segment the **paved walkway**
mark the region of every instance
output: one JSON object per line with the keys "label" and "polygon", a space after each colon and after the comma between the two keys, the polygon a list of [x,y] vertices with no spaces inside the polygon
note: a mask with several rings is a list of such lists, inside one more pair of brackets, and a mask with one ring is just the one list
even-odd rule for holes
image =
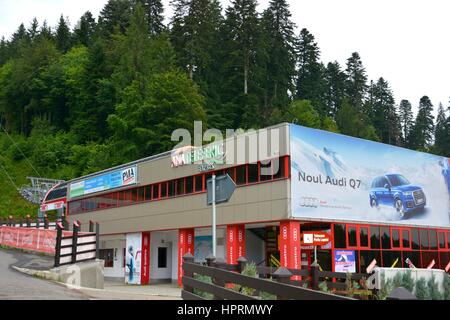
{"label": "paved walkway", "polygon": [[[110,280],[106,278],[104,284],[104,289],[99,289],[81,288],[63,284],[52,284],[59,286],[65,294],[61,298],[66,298],[113,300],[181,300],[181,289],[175,284],[162,284],[143,286],[127,285],[123,282],[119,280]],[[0,256],[3,269],[7,269],[11,265],[21,268],[33,270],[47,270],[53,267],[54,257],[28,253],[12,249],[14,250],[0,250]],[[11,277],[3,272],[5,271],[0,269],[0,279]],[[55,290],[55,295],[48,295],[48,299],[58,299],[57,290]],[[4,294],[6,290],[0,287],[0,297],[8,298]],[[36,294],[36,298],[45,298],[45,293],[42,295]],[[51,281],[46,281],[40,280],[45,287],[45,282],[50,283],[54,283]],[[34,292],[31,291],[27,298],[32,298]],[[12,258],[6,260],[2,253]],[[11,296],[12,300],[20,296]],[[67,287],[73,289],[68,291]],[[71,296],[69,292],[74,292]],[[19,272],[9,269],[13,272]],[[0,285],[4,283],[0,281]]]}

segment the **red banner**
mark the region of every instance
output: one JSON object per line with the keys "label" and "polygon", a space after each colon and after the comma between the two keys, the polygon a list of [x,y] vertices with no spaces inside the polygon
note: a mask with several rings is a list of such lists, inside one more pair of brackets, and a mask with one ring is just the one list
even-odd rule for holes
{"label": "red banner", "polygon": [[179,230],[178,239],[178,283],[181,287],[182,282],[183,270],[182,271],[183,256],[188,252],[194,255],[194,236],[195,234],[194,229],[181,229]]}
{"label": "red banner", "polygon": [[246,252],[245,251],[245,225],[231,225],[227,227],[227,264],[237,264],[237,259],[240,257],[244,257]]}
{"label": "red banner", "polygon": [[[285,267],[289,269],[301,269],[301,261],[300,263],[301,255],[300,230],[300,223],[297,221],[281,221],[280,224],[280,239],[279,243],[280,255],[280,260],[281,266]],[[292,279],[295,280],[300,280],[300,276],[293,276]]]}
{"label": "red banner", "polygon": [[144,232],[146,233],[142,233],[142,242],[141,251],[142,249],[141,258],[142,258],[141,265],[141,285],[147,285],[149,284],[150,276],[150,233],[148,232]]}
{"label": "red banner", "polygon": [[30,228],[26,228],[10,227],[2,226],[0,229],[0,244],[6,246],[40,252],[55,254],[56,236],[56,230],[51,230]]}

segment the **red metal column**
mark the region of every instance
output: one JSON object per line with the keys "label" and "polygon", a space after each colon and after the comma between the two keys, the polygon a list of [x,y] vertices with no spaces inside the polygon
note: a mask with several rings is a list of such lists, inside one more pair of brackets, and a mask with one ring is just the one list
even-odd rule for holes
{"label": "red metal column", "polygon": [[[286,221],[281,221],[280,224],[280,260],[281,266],[285,267],[289,269],[301,269],[301,252],[300,229],[300,225],[299,221],[288,220]],[[295,280],[299,280],[301,277],[295,276],[291,279]]]}
{"label": "red metal column", "polygon": [[245,246],[245,225],[227,225],[227,239],[226,243],[227,249],[227,264],[237,264],[237,259],[246,255]]}
{"label": "red metal column", "polygon": [[181,287],[182,282],[183,270],[182,271],[183,256],[188,252],[194,255],[194,236],[195,232],[193,228],[189,229],[181,229],[179,230],[178,239],[178,283]]}

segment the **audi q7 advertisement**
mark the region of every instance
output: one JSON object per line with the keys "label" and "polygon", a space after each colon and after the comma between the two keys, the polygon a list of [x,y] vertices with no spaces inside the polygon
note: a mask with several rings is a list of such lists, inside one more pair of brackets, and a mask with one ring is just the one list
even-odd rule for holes
{"label": "audi q7 advertisement", "polygon": [[374,222],[446,227],[450,226],[450,159],[434,155],[361,139],[290,124],[291,170],[291,213],[294,218]]}

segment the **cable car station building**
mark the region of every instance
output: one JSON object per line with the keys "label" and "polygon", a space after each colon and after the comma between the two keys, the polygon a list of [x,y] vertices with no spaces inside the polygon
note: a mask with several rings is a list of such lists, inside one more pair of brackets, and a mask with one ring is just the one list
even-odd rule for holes
{"label": "cable car station building", "polygon": [[[206,185],[213,173],[218,176],[228,174],[236,184],[236,189],[229,202],[217,205],[217,257],[234,264],[241,255],[259,265],[279,265],[291,268],[308,268],[313,260],[314,247],[308,245],[302,236],[305,232],[319,231],[328,233],[332,241],[316,248],[318,262],[323,270],[363,272],[374,258],[379,266],[408,267],[407,259],[417,267],[427,267],[434,260],[433,268],[445,268],[450,258],[449,187],[450,174],[449,159],[437,156],[290,124],[285,123],[272,127],[242,134],[202,147],[185,147],[75,179],[67,183],[67,214],[70,221],[79,220],[84,226],[91,220],[100,223],[100,253],[105,262],[105,276],[125,279],[129,284],[146,284],[164,281],[180,282],[182,257],[187,252],[194,254],[196,261],[203,261],[212,251],[211,225],[212,221],[211,207],[207,205]],[[344,264],[340,258],[347,257]]]}

